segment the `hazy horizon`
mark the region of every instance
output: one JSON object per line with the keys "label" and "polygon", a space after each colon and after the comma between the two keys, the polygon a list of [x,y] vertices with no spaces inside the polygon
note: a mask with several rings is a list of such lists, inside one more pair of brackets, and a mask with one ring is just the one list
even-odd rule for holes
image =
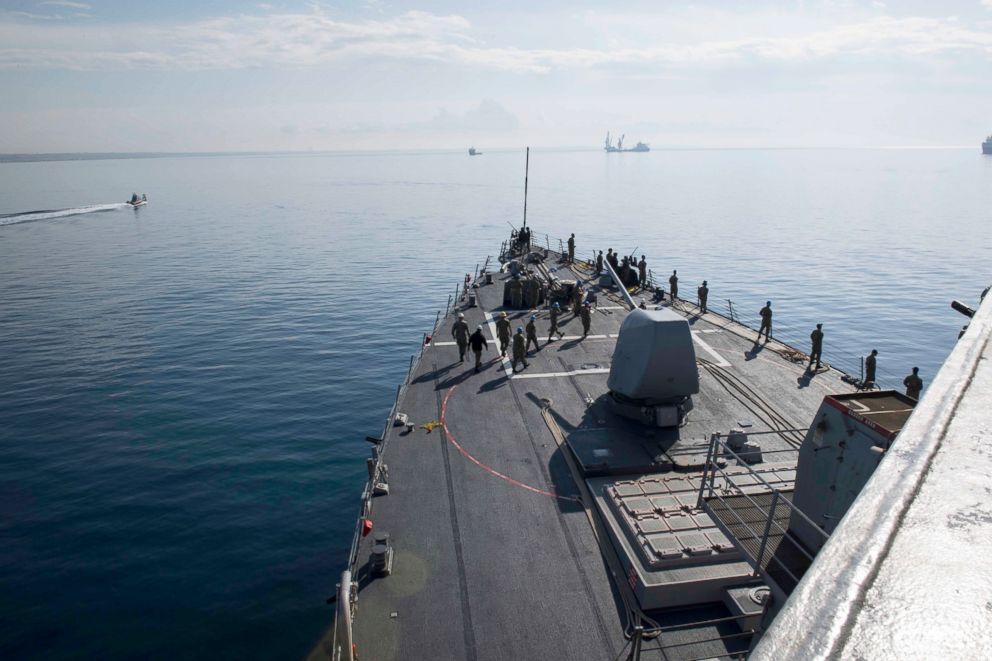
{"label": "hazy horizon", "polygon": [[0,154],[22,154],[367,151],[426,149],[596,148],[608,132],[663,148],[899,148],[976,146],[992,129],[992,0],[955,0],[947,3],[822,0],[736,4],[726,1],[663,4],[636,0],[614,3],[508,0],[496,8],[449,2],[286,2],[242,4],[228,0],[126,3],[115,0],[0,0],[0,79],[6,98],[0,113]]}

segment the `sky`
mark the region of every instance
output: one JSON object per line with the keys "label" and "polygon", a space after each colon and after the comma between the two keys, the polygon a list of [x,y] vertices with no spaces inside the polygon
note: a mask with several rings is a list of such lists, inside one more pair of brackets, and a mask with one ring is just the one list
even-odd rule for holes
{"label": "sky", "polygon": [[508,148],[600,147],[607,131],[660,148],[975,146],[992,131],[992,0],[847,0],[667,2],[663,1],[503,0],[496,2],[236,2],[217,0],[124,1],[120,0],[0,0],[0,153],[160,151],[257,151]]}

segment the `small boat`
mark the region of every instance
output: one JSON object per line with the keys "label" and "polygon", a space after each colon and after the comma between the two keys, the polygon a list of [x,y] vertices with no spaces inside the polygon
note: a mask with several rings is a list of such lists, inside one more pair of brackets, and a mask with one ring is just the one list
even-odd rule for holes
{"label": "small boat", "polygon": [[130,200],[125,203],[133,207],[138,207],[143,206],[147,204],[147,198],[145,194],[142,194],[140,198],[138,198],[137,194],[133,194]]}
{"label": "small boat", "polygon": [[482,151],[478,151],[473,147],[471,147],[468,152],[470,156],[473,156],[482,155]]}

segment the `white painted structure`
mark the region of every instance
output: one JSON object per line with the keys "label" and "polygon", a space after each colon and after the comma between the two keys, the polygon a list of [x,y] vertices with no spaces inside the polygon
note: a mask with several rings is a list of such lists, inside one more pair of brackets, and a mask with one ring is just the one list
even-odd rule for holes
{"label": "white painted structure", "polygon": [[992,659],[992,360],[992,296],[981,307],[890,450],[749,658],[762,661],[798,659]]}

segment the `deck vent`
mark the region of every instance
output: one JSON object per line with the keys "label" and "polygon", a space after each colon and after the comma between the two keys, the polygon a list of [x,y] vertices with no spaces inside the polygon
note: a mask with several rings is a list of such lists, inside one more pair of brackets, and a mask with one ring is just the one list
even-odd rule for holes
{"label": "deck vent", "polygon": [[771,592],[767,586],[750,584],[726,588],[722,599],[742,631],[752,631],[759,628],[766,603],[770,600]]}
{"label": "deck vent", "polygon": [[393,557],[393,550],[389,541],[389,533],[382,531],[374,534],[370,560],[370,571],[373,576],[382,577],[388,576],[391,572]]}

